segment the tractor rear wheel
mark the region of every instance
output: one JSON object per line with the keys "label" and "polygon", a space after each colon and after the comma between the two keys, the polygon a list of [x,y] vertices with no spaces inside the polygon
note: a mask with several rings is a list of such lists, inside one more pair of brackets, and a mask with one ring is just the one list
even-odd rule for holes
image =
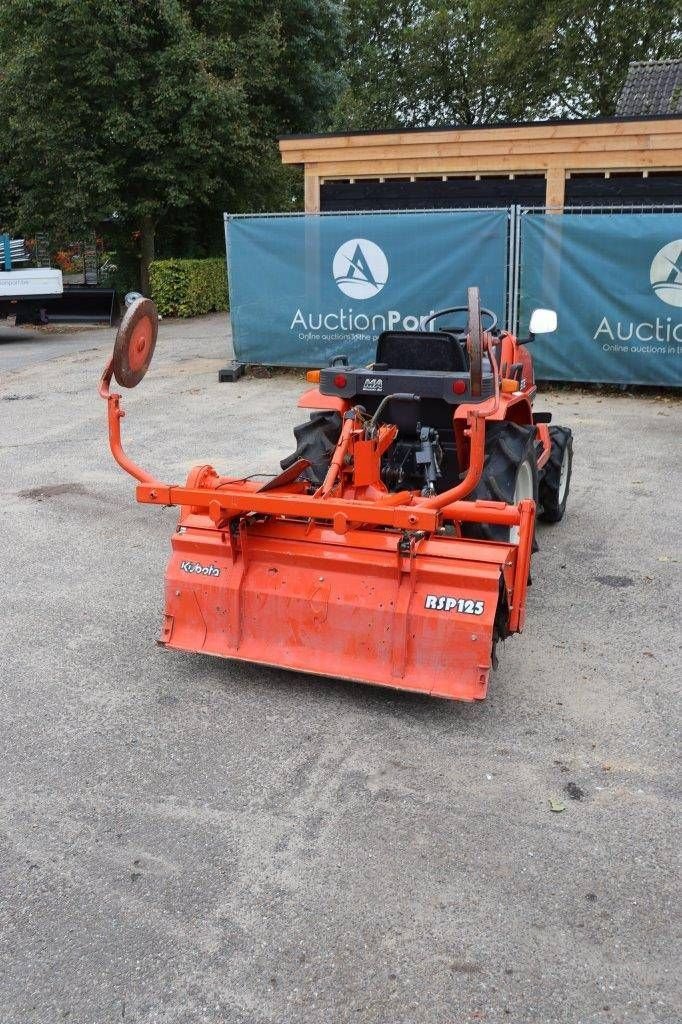
{"label": "tractor rear wheel", "polygon": [[539,502],[542,507],[541,518],[547,522],[555,523],[562,519],[565,512],[569,491],[572,468],[572,433],[570,429],[558,426],[550,426],[551,452],[539,485]]}
{"label": "tractor rear wheel", "polygon": [[340,436],[342,422],[340,414],[336,412],[319,411],[311,414],[309,422],[298,425],[294,429],[297,446],[296,450],[280,462],[282,470],[286,470],[299,459],[306,459],[311,465],[301,474],[301,478],[306,479],[318,487],[323,483],[330,463],[332,454]]}
{"label": "tractor rear wheel", "polygon": [[[488,422],[486,426],[485,459],[482,476],[477,486],[466,500],[502,501],[512,505],[529,498],[538,501],[538,474],[535,449],[535,427],[523,426],[510,422]],[[517,543],[518,539],[518,527],[512,527],[479,523],[461,523],[462,535],[469,538]]]}

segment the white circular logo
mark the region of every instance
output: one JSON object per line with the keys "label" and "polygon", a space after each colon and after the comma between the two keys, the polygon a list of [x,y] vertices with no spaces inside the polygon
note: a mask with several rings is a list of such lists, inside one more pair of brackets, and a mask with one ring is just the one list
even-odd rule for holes
{"label": "white circular logo", "polygon": [[651,264],[650,273],[650,282],[658,298],[672,306],[682,307],[682,239],[669,242],[663,246],[655,256]]}
{"label": "white circular logo", "polygon": [[335,281],[341,291],[353,299],[366,299],[375,296],[386,284],[389,272],[388,261],[382,249],[372,241],[360,238],[354,238],[343,243],[335,253],[332,270]]}

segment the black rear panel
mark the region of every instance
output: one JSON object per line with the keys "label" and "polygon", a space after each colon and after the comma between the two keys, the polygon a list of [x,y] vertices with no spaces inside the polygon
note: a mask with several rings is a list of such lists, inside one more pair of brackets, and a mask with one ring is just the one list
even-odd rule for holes
{"label": "black rear panel", "polygon": [[[484,358],[484,367],[481,398],[473,399],[469,390],[470,380],[468,372],[448,372],[413,369],[370,369],[362,367],[351,367],[339,366],[323,368],[320,372],[320,390],[322,394],[355,399],[365,406],[370,398],[382,398],[387,395],[397,393],[417,394],[423,399],[437,399],[450,406],[466,402],[481,401],[493,395],[494,388],[493,377],[488,361]],[[464,385],[464,391],[455,390],[460,388]]]}

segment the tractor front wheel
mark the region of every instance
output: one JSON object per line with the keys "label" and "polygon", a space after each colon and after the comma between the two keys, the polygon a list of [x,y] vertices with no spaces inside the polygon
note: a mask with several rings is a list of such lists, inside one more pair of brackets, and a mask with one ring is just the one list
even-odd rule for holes
{"label": "tractor front wheel", "polygon": [[[524,499],[538,500],[538,474],[535,449],[535,429],[531,426],[524,426],[506,422],[487,422],[486,429],[484,468],[480,481],[467,500],[486,500],[515,504]],[[512,527],[480,523],[461,523],[462,535],[469,538],[517,543],[518,539],[518,527]]]}
{"label": "tractor front wheel", "polygon": [[539,502],[542,507],[540,515],[544,521],[554,523],[559,521],[564,517],[569,491],[572,468],[572,431],[568,428],[557,426],[550,426],[551,452],[539,485]]}

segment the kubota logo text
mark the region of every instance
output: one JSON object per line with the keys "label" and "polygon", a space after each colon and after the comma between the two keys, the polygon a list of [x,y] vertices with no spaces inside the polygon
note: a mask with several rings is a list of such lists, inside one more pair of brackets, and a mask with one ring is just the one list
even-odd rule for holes
{"label": "kubota logo text", "polygon": [[220,569],[213,565],[203,566],[200,563],[183,560],[180,564],[181,571],[191,574],[200,574],[205,576],[216,577],[220,576]]}
{"label": "kubota logo text", "polygon": [[682,239],[677,239],[666,244],[657,252],[651,264],[650,271],[650,280],[652,287],[658,298],[671,306],[682,307]]}
{"label": "kubota logo text", "polygon": [[332,270],[334,278],[340,290],[351,298],[364,300],[376,296],[385,285],[388,278],[389,270],[387,258],[381,248],[375,243],[367,239],[355,238],[343,243],[337,250],[334,256]]}

